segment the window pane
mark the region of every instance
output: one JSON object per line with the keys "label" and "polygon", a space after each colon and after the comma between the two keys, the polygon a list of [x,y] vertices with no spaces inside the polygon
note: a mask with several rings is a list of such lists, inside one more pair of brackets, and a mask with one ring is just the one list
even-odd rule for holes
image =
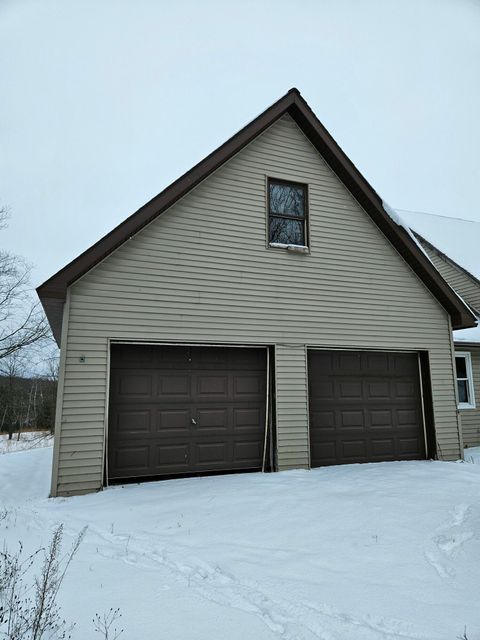
{"label": "window pane", "polygon": [[459,356],[455,358],[456,362],[456,366],[457,378],[467,378],[466,361],[467,360],[463,357]]}
{"label": "window pane", "polygon": [[469,403],[468,392],[468,388],[467,381],[465,380],[458,380],[457,383],[458,389],[459,403]]}
{"label": "window pane", "polygon": [[270,213],[274,213],[295,216],[304,217],[305,207],[305,196],[304,189],[299,186],[290,185],[286,184],[270,183]]}
{"label": "window pane", "polygon": [[287,244],[304,245],[304,225],[302,221],[293,220],[284,218],[270,217],[269,240],[271,242]]}

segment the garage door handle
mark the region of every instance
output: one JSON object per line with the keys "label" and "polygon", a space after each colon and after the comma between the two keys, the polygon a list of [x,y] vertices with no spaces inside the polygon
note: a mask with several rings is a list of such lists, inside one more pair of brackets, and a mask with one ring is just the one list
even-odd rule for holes
{"label": "garage door handle", "polygon": [[196,420],[193,418],[192,417],[191,422],[194,426],[195,425],[197,424]]}

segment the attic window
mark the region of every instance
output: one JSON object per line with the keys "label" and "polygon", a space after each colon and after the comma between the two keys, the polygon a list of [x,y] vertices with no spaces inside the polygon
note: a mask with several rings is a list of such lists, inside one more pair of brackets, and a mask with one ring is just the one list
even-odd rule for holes
{"label": "attic window", "polygon": [[475,404],[473,380],[471,361],[471,356],[469,352],[456,352],[455,355],[456,373],[458,394],[458,409],[471,409],[475,408]]}
{"label": "attic window", "polygon": [[284,248],[305,248],[307,244],[307,230],[306,226],[307,208],[307,189],[306,185],[274,179],[269,179],[268,184],[268,237],[270,246]]}

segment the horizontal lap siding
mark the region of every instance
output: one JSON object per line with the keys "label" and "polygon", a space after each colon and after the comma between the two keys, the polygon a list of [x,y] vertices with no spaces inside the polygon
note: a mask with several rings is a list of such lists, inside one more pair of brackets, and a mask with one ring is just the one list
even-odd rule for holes
{"label": "horizontal lap siding", "polygon": [[458,343],[455,348],[459,351],[465,351],[470,352],[471,356],[473,380],[476,405],[476,409],[466,409],[460,411],[463,437],[465,446],[480,446],[480,348],[475,348],[463,347]]}
{"label": "horizontal lap siding", "polygon": [[[65,346],[65,370],[59,458],[59,491],[63,494],[101,487],[103,446],[108,369],[108,339],[251,344],[276,344],[277,421],[279,430],[278,453],[280,467],[308,466],[306,345],[333,347],[428,350],[431,358],[437,431],[444,455],[450,459],[459,455],[459,446],[448,316],[442,309],[312,147],[289,116],[284,117],[170,209],[70,287],[69,331]],[[310,256],[266,248],[266,175],[309,184]],[[88,466],[83,453],[91,452]]]}
{"label": "horizontal lap siding", "polygon": [[[101,340],[85,338],[85,333],[80,341],[76,337],[76,332],[72,330],[73,313],[70,313],[66,355],[61,436],[58,466],[58,494],[64,495],[84,493],[101,488],[103,481],[103,456],[106,397],[108,366],[108,356],[107,341],[104,336]],[[85,357],[85,364],[80,364],[78,355],[72,356],[72,351],[77,354],[76,348],[81,344],[81,355]]]}
{"label": "horizontal lap siding", "polygon": [[275,350],[277,438],[277,463],[280,470],[295,468],[309,468],[308,399],[306,368],[306,352],[305,345],[277,345]]}

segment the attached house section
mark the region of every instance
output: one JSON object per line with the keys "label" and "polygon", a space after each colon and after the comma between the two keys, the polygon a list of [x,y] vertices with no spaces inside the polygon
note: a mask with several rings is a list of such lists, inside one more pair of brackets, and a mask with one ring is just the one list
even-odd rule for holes
{"label": "attached house section", "polygon": [[[52,495],[66,495],[100,489],[106,481],[120,478],[259,468],[272,457],[275,469],[308,468],[318,462],[425,457],[421,435],[423,428],[415,353],[428,357],[428,382],[432,384],[431,420],[439,447],[428,454],[452,460],[461,456],[449,315],[354,198],[289,115],[284,115],[200,184],[69,287],[62,337],[62,361]],[[354,380],[349,387],[359,394],[348,427],[350,440],[355,429],[365,429],[363,450],[356,454],[335,451],[330,438],[329,455],[312,451],[322,426],[315,404],[321,372],[308,367],[309,354],[346,350],[368,363],[361,374],[353,364],[332,373]],[[375,357],[364,352],[386,353],[381,358],[395,369],[406,362],[406,382],[369,383]],[[270,202],[269,184],[295,184],[295,202]],[[369,398],[380,393],[385,408],[372,414]],[[342,411],[345,421],[347,409],[330,404],[330,412]],[[293,232],[297,242],[284,242]]]}
{"label": "attached house section", "polygon": [[459,403],[463,440],[466,447],[480,446],[480,345],[476,346],[472,345],[468,346],[460,343],[456,345],[456,358],[457,380]]}
{"label": "attached house section", "polygon": [[[480,329],[454,331],[455,354],[457,381],[458,401],[464,445],[468,447],[480,446]],[[422,236],[418,235],[419,240],[435,266],[449,284],[476,312],[480,318],[480,282],[477,278],[478,272],[471,274],[447,255]],[[449,223],[452,227],[450,243],[454,246],[462,243],[463,236],[470,231],[472,237],[468,239],[470,244],[477,237],[480,225],[476,223],[451,219]],[[437,231],[435,227],[435,216],[424,214],[417,214],[426,228],[421,230],[426,233],[430,224],[433,239]],[[411,213],[410,217],[412,226],[416,223],[415,215]],[[472,253],[469,257],[471,262],[475,264]],[[444,223],[444,219],[439,221]]]}

